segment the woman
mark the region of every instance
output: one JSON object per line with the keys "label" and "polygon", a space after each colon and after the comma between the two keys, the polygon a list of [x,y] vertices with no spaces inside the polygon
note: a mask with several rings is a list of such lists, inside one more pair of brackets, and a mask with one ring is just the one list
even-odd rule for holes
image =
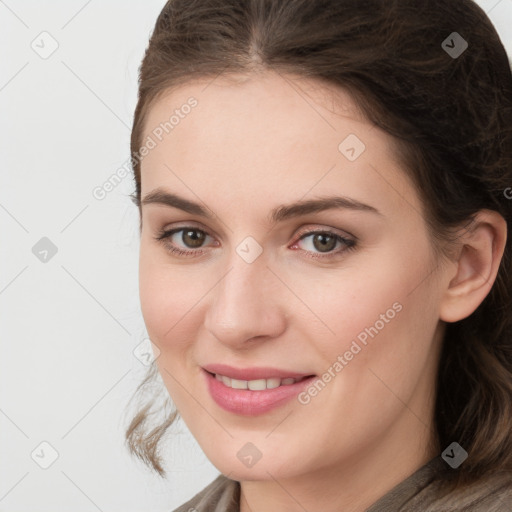
{"label": "woman", "polygon": [[164,475],[157,446],[178,413],[221,476],[177,511],[419,511],[512,511],[512,342],[511,297],[512,75],[504,47],[485,13],[473,1],[391,0],[170,0],[161,12],[142,63],[131,145],[136,190],[133,196],[141,215],[140,296],[145,325],[158,357],[140,392],[160,374],[175,407],[161,424],[151,429],[152,401],[142,407],[126,431],[130,450]]}

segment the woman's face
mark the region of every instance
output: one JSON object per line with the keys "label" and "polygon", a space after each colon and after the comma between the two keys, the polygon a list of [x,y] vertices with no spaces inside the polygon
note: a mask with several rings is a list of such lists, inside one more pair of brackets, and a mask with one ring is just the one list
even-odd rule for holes
{"label": "woman's face", "polygon": [[[343,106],[333,113],[334,102],[319,83],[268,73],[237,84],[223,80],[193,82],[172,91],[154,104],[146,120],[144,137],[147,153],[142,162],[142,224],[140,262],[140,294],[142,310],[149,337],[161,352],[156,362],[177,409],[209,459],[222,472],[237,480],[281,479],[336,468],[353,468],[376,459],[398,463],[413,456],[427,462],[433,455],[424,448],[431,436],[435,377],[442,331],[439,316],[443,268],[434,258],[417,193],[393,157],[390,137],[361,118],[347,92],[331,88]],[[205,370],[236,379],[229,387]],[[292,384],[282,378],[312,376]]]}

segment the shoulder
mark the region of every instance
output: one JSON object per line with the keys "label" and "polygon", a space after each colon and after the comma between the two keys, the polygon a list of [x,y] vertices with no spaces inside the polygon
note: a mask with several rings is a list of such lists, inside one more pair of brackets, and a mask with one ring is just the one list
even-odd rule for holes
{"label": "shoulder", "polygon": [[[512,512],[512,472],[499,472],[488,476],[470,485],[446,494],[439,492],[439,497],[434,500],[427,510],[431,512],[442,510],[451,510],[463,512]],[[435,491],[438,486],[434,484],[433,491]]]}
{"label": "shoulder", "polygon": [[240,486],[239,482],[232,480],[221,474],[205,488],[198,493],[191,499],[172,512],[239,512]]}
{"label": "shoulder", "polygon": [[512,512],[512,472],[499,472],[488,475],[467,486],[451,490],[445,484],[449,470],[441,457],[436,457],[390,491],[370,508],[367,512],[437,512]]}

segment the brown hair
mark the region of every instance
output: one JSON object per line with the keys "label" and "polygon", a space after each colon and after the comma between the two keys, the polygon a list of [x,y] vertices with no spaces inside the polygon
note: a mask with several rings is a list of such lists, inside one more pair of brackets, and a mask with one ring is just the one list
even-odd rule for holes
{"label": "brown hair", "polygon": [[[459,487],[478,480],[491,471],[512,469],[512,246],[512,202],[505,193],[512,185],[512,75],[506,51],[485,12],[471,0],[247,0],[169,0],[161,11],[140,68],[139,91],[131,138],[132,163],[135,180],[134,201],[140,209],[141,171],[138,150],[142,146],[145,120],[153,103],[170,88],[198,79],[265,70],[273,70],[342,87],[350,93],[367,118],[394,137],[396,154],[421,195],[434,248],[442,254],[454,237],[454,228],[468,224],[480,208],[498,211],[508,223],[508,238],[495,284],[475,312],[461,321],[447,324],[436,386],[435,427],[441,450],[456,440],[470,455],[457,470],[450,470],[441,478]],[[154,430],[148,430],[152,398],[135,416],[125,433],[129,449],[164,476],[158,452],[158,443],[178,413],[171,413]],[[445,48],[453,47],[454,31],[468,43],[468,48],[456,57]],[[138,392],[158,376],[154,366]]]}

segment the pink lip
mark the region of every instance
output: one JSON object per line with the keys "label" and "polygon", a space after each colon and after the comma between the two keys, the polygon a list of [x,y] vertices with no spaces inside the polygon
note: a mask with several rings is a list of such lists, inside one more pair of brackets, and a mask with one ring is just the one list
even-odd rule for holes
{"label": "pink lip", "polygon": [[267,367],[236,368],[223,364],[212,364],[202,367],[208,372],[221,375],[239,380],[251,380],[277,378],[295,378],[297,379],[308,376],[313,374],[292,372],[290,371]]}
{"label": "pink lip", "polygon": [[209,371],[203,370],[205,377],[208,389],[212,398],[218,406],[227,411],[241,415],[249,416],[253,416],[267,412],[284,404],[296,396],[308,386],[317,376],[311,376],[293,384],[280,386],[276,388],[258,391],[234,389],[223,384],[223,382],[219,381]]}

